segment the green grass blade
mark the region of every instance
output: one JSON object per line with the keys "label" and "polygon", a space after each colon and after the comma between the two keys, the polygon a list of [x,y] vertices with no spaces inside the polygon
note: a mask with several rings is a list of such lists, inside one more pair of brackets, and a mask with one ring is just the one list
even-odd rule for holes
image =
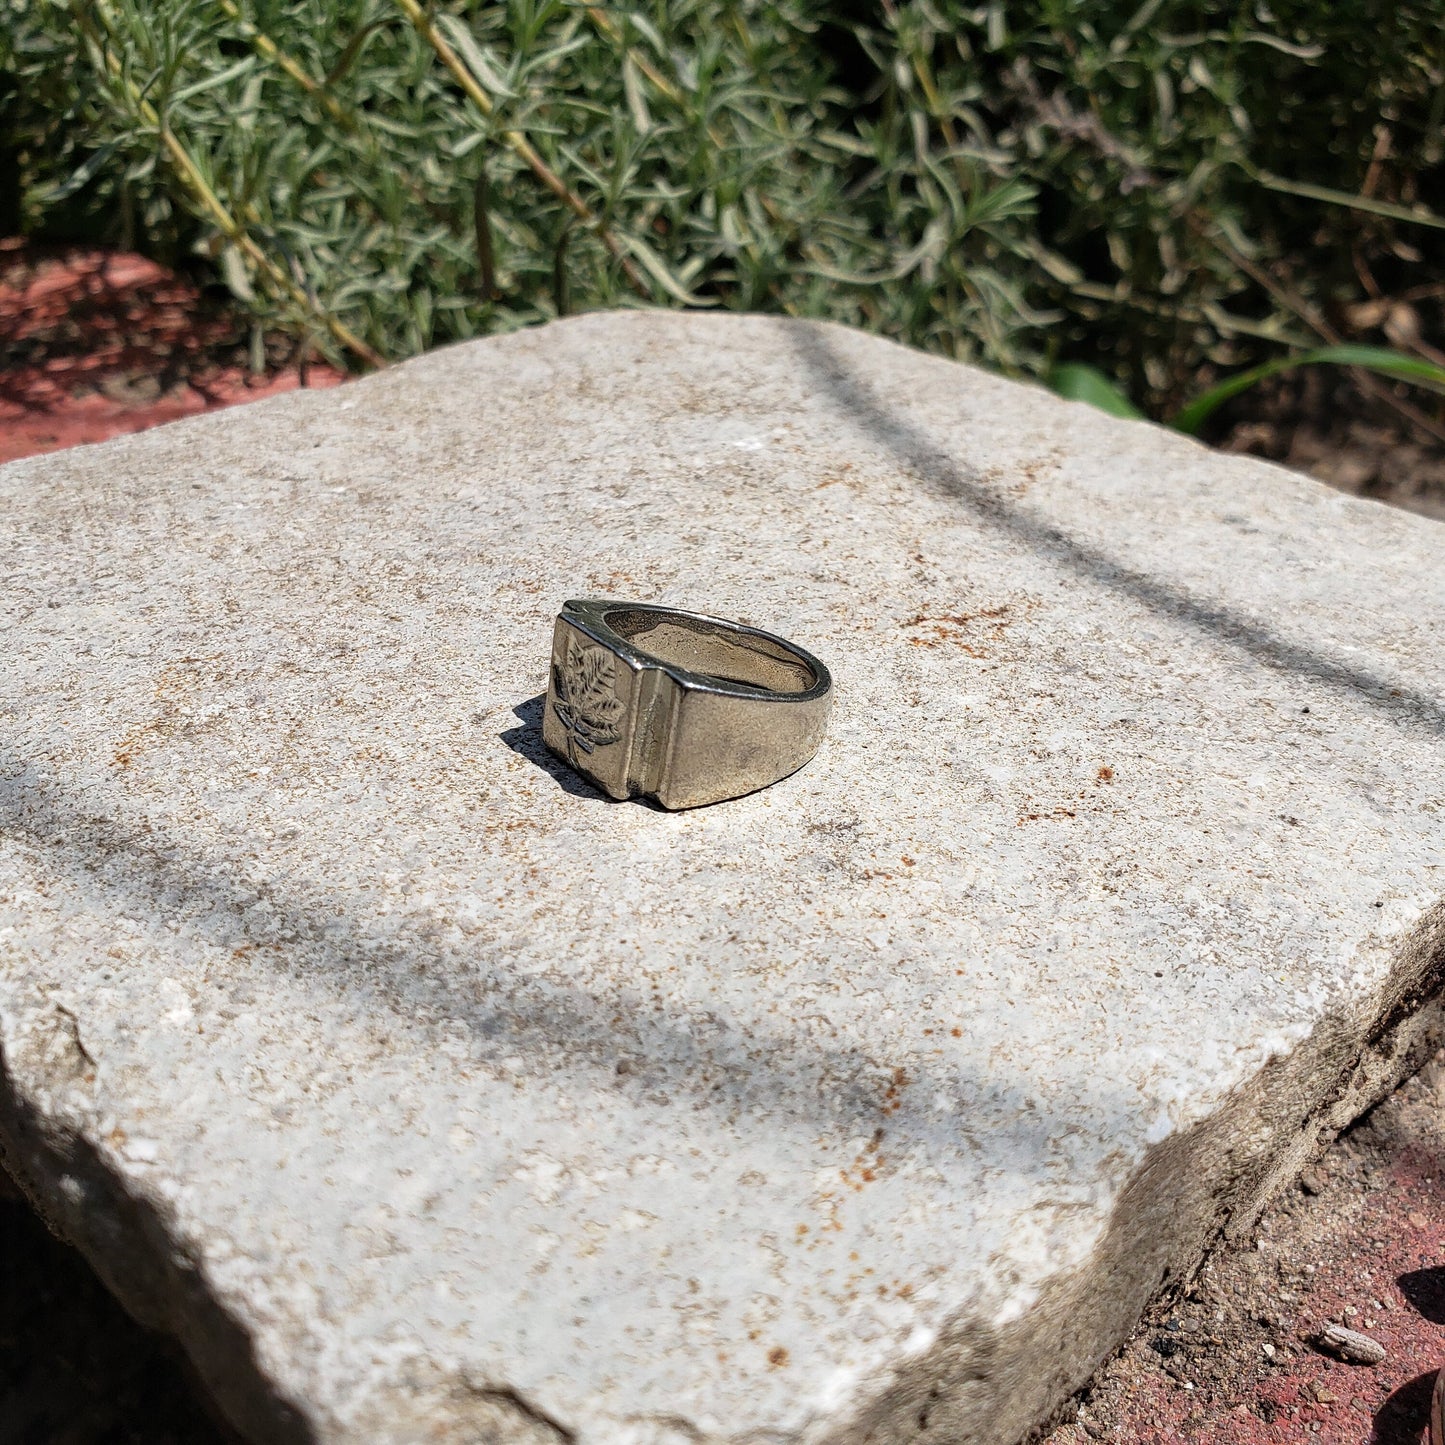
{"label": "green grass blade", "polygon": [[1099,369],[1083,363],[1063,363],[1053,368],[1048,377],[1048,384],[1055,393],[1067,399],[1085,402],[1111,415],[1131,419],[1143,419],[1144,415],[1118,386]]}
{"label": "green grass blade", "polygon": [[1310,183],[1291,181],[1266,172],[1258,172],[1255,176],[1260,185],[1269,190],[1285,194],[1294,195],[1388,218],[1445,230],[1445,218],[1435,214],[1424,207],[1409,207]]}
{"label": "green grass blade", "polygon": [[1426,383],[1445,388],[1445,367],[1384,348],[1356,345],[1340,345],[1322,348],[1275,360],[1234,375],[1201,393],[1174,417],[1171,424],[1176,430],[1193,435],[1221,404],[1267,378],[1304,365],[1331,364],[1360,367],[1392,378]]}

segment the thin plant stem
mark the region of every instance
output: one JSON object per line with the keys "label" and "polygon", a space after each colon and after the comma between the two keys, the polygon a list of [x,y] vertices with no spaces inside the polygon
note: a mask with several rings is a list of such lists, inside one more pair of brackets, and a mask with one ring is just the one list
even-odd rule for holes
{"label": "thin plant stem", "polygon": [[1254,171],[1253,177],[1263,188],[1277,193],[1293,195],[1384,217],[1437,229],[1445,229],[1445,218],[1422,208],[1418,209],[1309,183],[1291,181],[1264,171]]}
{"label": "thin plant stem", "polygon": [[302,65],[282,49],[265,33],[243,15],[235,0],[219,0],[220,8],[239,26],[244,37],[262,57],[279,67],[309,94],[318,101],[334,121],[348,129],[355,129],[355,118],[324,86],[308,73]]}
{"label": "thin plant stem", "polygon": [[[72,8],[83,34],[100,53],[109,72],[122,83],[129,100],[144,123],[155,129],[181,182],[211,216],[220,230],[276,288],[310,311],[340,345],[374,368],[385,367],[385,358],[337,318],[325,310],[310,292],[294,280],[267,254],[219,198],[192,157],[152,105],[124,75],[119,61],[96,30],[78,0],[72,0]],[[104,17],[99,6],[93,8]]]}
{"label": "thin plant stem", "polygon": [[[636,292],[645,299],[653,299],[652,291],[632,261],[625,248],[601,217],[597,216],[582,198],[575,194],[547,163],[521,131],[510,128],[501,132],[501,138],[535,174],[545,187],[567,206],[581,222],[594,232]],[[395,0],[398,6],[430,46],[483,116],[490,119],[496,107],[491,98],[437,30],[417,0]]]}

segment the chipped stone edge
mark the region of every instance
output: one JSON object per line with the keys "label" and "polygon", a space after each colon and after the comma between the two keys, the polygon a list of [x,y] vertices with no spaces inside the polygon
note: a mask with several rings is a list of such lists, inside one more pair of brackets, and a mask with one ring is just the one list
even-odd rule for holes
{"label": "chipped stone edge", "polygon": [[[1445,906],[1429,909],[1398,947],[1388,975],[1368,1004],[1330,1014],[1288,1055],[1271,1060],[1214,1117],[1152,1148],[1116,1203],[1111,1224],[1088,1265],[1052,1285],[1021,1318],[1002,1328],[961,1318],[951,1323],[927,1352],[899,1366],[848,1419],[819,1419],[797,1439],[800,1445],[898,1445],[928,1441],[1007,1445],[1038,1436],[1128,1335],[1155,1296],[1187,1284],[1212,1250],[1247,1233],[1268,1201],[1360,1115],[1416,1071],[1445,1040]],[[51,1107],[22,1098],[4,1045],[27,1008],[5,1011],[0,1039],[0,1161],[56,1234],[78,1247],[116,1297],[140,1322],[178,1337],[221,1412],[244,1436],[269,1445],[312,1445],[319,1440],[487,1439],[514,1445],[565,1445],[575,1437],[567,1424],[544,1417],[500,1383],[433,1377],[398,1382],[372,1398],[346,1426],[282,1395],[257,1361],[247,1326],[207,1286],[205,1270],[180,1236],[167,1203],[127,1178],[82,1131],[85,1109],[60,1100],[87,1081],[88,1063],[80,1037],[46,1051]],[[660,1417],[635,1423],[637,1441],[707,1441],[687,1421]],[[56,1036],[66,1041],[65,1017],[57,1013]]]}
{"label": "chipped stone edge", "polygon": [[1333,1143],[1338,1134],[1422,1067],[1445,1042],[1445,906],[1445,900],[1432,906],[1398,944],[1387,977],[1369,1003],[1328,1014],[1290,1054],[1272,1059],[1212,1117],[1152,1148],[1115,1203],[1108,1229],[1086,1266],[1051,1285],[1022,1317],[1001,1329],[964,1318],[951,1322],[928,1351],[902,1367],[846,1425],[809,1432],[806,1445],[898,1445],[934,1441],[941,1445],[1013,1445],[1041,1437],[1126,1339],[1155,1298],[1188,1285],[1213,1250],[1246,1236],[1272,1197]]}
{"label": "chipped stone edge", "polygon": [[[124,1308],[143,1326],[176,1337],[222,1417],[246,1438],[272,1445],[314,1445],[316,1438],[300,1406],[283,1398],[258,1364],[247,1327],[209,1290],[203,1269],[181,1237],[169,1206],[126,1178],[84,1133],[80,1119],[89,1109],[31,1103],[17,1084],[6,1047],[21,1016],[31,1011],[23,1005],[0,1010],[0,1165],[54,1235],[77,1249]],[[71,1016],[63,1048],[48,1051],[55,1070],[55,1094],[93,1085],[96,1074]]]}

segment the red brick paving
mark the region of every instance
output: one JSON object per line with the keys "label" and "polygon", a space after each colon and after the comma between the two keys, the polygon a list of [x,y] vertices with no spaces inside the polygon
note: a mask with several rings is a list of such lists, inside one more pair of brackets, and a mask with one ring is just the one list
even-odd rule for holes
{"label": "red brick paving", "polygon": [[274,366],[254,377],[245,361],[248,332],[229,309],[206,299],[194,284],[137,255],[75,249],[39,256],[17,239],[0,240],[0,463],[32,454],[105,439],[185,416],[307,385],[331,386],[345,378],[329,365]]}

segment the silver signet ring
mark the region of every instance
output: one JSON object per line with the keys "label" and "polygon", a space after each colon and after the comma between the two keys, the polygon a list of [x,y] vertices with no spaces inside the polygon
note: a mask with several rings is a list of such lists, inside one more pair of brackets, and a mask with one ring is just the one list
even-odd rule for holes
{"label": "silver signet ring", "polygon": [[612,798],[650,795],[666,809],[686,809],[746,794],[785,778],[811,760],[822,738],[833,692],[829,669],[805,650],[774,635],[731,621],[655,605],[607,600],[567,600],[555,622],[543,731],[545,745]]}

